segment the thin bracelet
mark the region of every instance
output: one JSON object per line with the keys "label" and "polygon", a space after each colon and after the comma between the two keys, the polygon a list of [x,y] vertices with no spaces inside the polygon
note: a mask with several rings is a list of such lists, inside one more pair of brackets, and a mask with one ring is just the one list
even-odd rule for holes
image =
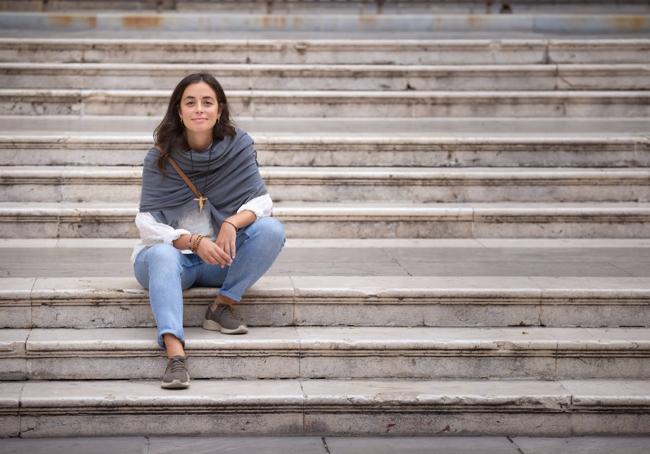
{"label": "thin bracelet", "polygon": [[188,243],[188,247],[186,248],[191,249],[192,243],[192,241],[194,234],[190,234],[190,237]]}
{"label": "thin bracelet", "polygon": [[235,224],[227,220],[225,220],[222,222],[229,224],[234,227],[237,232],[239,229]]}

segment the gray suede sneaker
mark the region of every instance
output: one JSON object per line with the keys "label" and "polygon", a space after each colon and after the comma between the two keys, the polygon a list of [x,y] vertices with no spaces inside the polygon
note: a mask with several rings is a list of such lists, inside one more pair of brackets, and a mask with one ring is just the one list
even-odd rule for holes
{"label": "gray suede sneaker", "polygon": [[186,364],[186,357],[182,356],[174,356],[168,360],[168,364],[161,382],[161,387],[167,389],[184,389],[189,387],[190,379]]}
{"label": "gray suede sneaker", "polygon": [[204,329],[218,331],[224,334],[244,334],[248,332],[247,327],[243,321],[235,316],[231,306],[226,304],[219,304],[213,312],[211,309],[211,305],[209,305],[206,311],[205,319],[202,326]]}

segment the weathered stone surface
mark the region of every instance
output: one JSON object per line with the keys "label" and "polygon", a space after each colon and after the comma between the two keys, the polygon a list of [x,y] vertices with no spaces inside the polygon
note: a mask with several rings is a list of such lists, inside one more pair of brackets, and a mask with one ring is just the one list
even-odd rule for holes
{"label": "weathered stone surface", "polygon": [[470,453],[478,449],[485,454],[513,454],[518,453],[517,448],[505,437],[446,437],[420,437],[327,437],[326,442],[331,454],[364,454],[368,453],[383,454],[461,454]]}
{"label": "weathered stone surface", "polygon": [[619,437],[579,437],[555,438],[513,437],[511,441],[525,454],[550,454],[560,452],[569,452],[577,454],[620,454],[618,453],[642,454],[646,452],[649,441],[648,437]]}
{"label": "weathered stone surface", "polygon": [[[428,203],[435,202],[573,202],[604,201],[633,202],[650,200],[650,171],[630,169],[552,169],[534,168],[522,169],[500,168],[420,168],[413,169],[374,167],[359,169],[344,167],[305,168],[301,167],[265,167],[260,170],[272,198],[277,201],[322,202],[391,202],[399,200]],[[96,167],[12,166],[0,167],[0,182],[5,185],[0,202],[86,202],[135,203],[140,199],[142,167]]]}
{"label": "weathered stone surface", "polygon": [[19,454],[27,452],[31,454],[57,454],[61,453],[76,454],[85,454],[91,452],[94,454],[111,454],[117,452],[125,454],[140,454],[147,449],[147,440],[143,437],[71,437],[67,438],[20,439],[2,439],[2,450],[3,454]]}
{"label": "weathered stone surface", "polygon": [[190,71],[208,71],[219,75],[220,83],[232,90],[406,90],[553,90],[559,88],[567,90],[583,89],[592,90],[620,89],[624,90],[647,89],[648,68],[640,64],[612,65],[446,65],[427,66],[423,65],[286,65],[213,64],[203,65],[181,64],[75,63],[0,63],[0,83],[7,87],[20,88],[110,89],[118,86],[128,89],[149,89],[153,86],[169,90]]}
{"label": "weathered stone surface", "polygon": [[300,405],[302,394],[299,384],[293,381],[278,381],[262,385],[256,381],[216,382],[195,380],[190,389],[171,394],[160,388],[158,380],[126,382],[121,381],[63,382],[26,382],[21,401],[24,411],[21,421],[21,432],[24,437],[109,435],[143,435],[148,434],[167,435],[171,433],[190,435],[209,434],[290,434],[301,433],[302,421]]}
{"label": "weathered stone surface", "polygon": [[12,381],[0,381],[0,437],[15,437],[19,435],[20,431],[19,408],[19,404],[22,390],[24,386],[24,382]]}
{"label": "weathered stone surface", "polygon": [[[650,116],[650,96],[643,91],[541,91],[537,92],[515,91],[502,92],[496,91],[419,91],[415,92],[317,91],[302,90],[298,92],[265,90],[237,91],[232,89],[228,96],[233,110],[237,115],[269,117],[277,116],[294,117],[385,117],[389,116],[410,117],[639,117]],[[1,89],[0,94],[0,115],[120,115],[127,111],[134,115],[155,116],[166,107],[170,95],[169,91],[155,90],[71,90]]]}

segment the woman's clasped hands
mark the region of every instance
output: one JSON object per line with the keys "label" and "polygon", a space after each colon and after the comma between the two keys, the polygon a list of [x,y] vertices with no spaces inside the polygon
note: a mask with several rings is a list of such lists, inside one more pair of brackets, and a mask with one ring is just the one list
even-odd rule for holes
{"label": "woman's clasped hands", "polygon": [[232,224],[224,222],[221,226],[215,242],[211,241],[207,238],[203,238],[198,247],[196,253],[204,262],[211,264],[218,264],[223,268],[226,266],[231,266],[232,262],[235,257],[236,247],[236,229]]}

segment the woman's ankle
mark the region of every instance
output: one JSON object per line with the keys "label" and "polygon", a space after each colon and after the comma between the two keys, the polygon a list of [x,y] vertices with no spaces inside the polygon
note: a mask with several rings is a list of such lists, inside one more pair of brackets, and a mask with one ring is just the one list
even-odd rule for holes
{"label": "woman's ankle", "polygon": [[181,341],[177,337],[169,333],[163,334],[163,339],[166,349],[167,357],[170,358],[177,356],[181,356],[186,357],[185,352]]}
{"label": "woman's ankle", "polygon": [[213,311],[221,304],[227,305],[231,307],[235,305],[237,302],[221,294],[218,294],[214,301],[211,303],[210,308]]}

